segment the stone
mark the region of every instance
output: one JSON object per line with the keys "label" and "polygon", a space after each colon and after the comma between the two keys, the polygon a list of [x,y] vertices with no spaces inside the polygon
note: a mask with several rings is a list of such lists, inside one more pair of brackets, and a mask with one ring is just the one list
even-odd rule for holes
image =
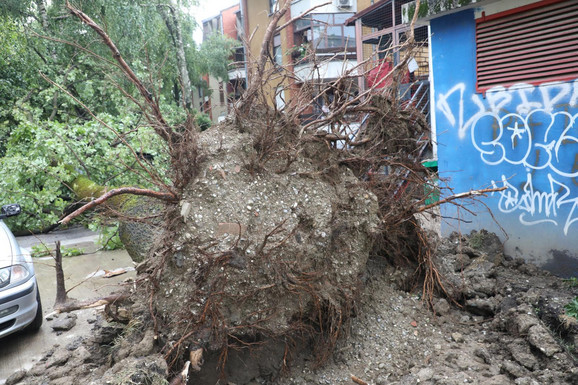
{"label": "stone", "polygon": [[450,305],[446,299],[442,298],[441,297],[434,305],[434,310],[435,314],[440,315],[445,315],[449,313],[451,309]]}
{"label": "stone", "polygon": [[546,329],[541,325],[533,325],[528,331],[527,341],[533,346],[538,349],[548,357],[552,357],[556,353],[560,351],[560,347],[559,346],[554,339]]}
{"label": "stone", "polygon": [[416,375],[419,381],[422,382],[427,381],[433,378],[434,374],[434,372],[433,368],[423,368],[419,370]]}
{"label": "stone", "polygon": [[51,326],[51,328],[55,331],[67,331],[73,328],[76,324],[76,322],[77,316],[73,314],[69,314],[66,318],[60,319],[55,320]]}
{"label": "stone", "polygon": [[6,380],[5,385],[14,385],[18,383],[22,380],[27,376],[27,372],[24,370],[20,370],[10,375]]}
{"label": "stone", "polygon": [[458,343],[462,343],[464,342],[464,338],[462,334],[457,332],[455,332],[451,334],[451,336],[452,340]]}

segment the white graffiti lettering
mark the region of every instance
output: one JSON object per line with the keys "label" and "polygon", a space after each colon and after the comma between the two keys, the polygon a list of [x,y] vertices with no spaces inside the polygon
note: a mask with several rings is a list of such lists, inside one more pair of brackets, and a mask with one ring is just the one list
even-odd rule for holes
{"label": "white graffiti lettering", "polygon": [[[476,92],[471,91],[471,100],[478,109],[471,112],[471,116],[466,116],[465,106],[466,100],[469,97],[465,83],[458,83],[446,92],[437,95],[436,108],[443,113],[451,127],[457,128],[460,139],[465,139],[468,131],[480,116],[487,112],[492,112],[496,114],[514,111],[523,116],[538,108],[551,113],[561,104],[566,104],[571,108],[578,108],[578,78],[572,82],[557,82],[545,83],[538,87],[524,83],[519,83],[506,88],[499,85],[486,91],[486,98],[481,98]],[[542,101],[531,100],[532,94],[538,89]]]}
{"label": "white graffiti lettering", "polygon": [[516,188],[503,174],[500,182],[492,181],[493,187],[505,186],[506,190],[497,192],[500,196],[498,205],[498,209],[503,213],[511,213],[520,212],[519,217],[520,223],[529,226],[547,223],[558,225],[558,213],[563,206],[568,205],[569,209],[568,213],[564,222],[563,232],[567,236],[570,227],[573,223],[578,221],[578,211],[575,210],[578,206],[578,197],[572,197],[569,187],[558,181],[550,174],[547,175],[549,187],[549,191],[540,191],[535,188],[532,175],[528,172],[526,180],[521,189]]}
{"label": "white graffiti lettering", "polygon": [[539,170],[548,168],[560,176],[571,178],[578,176],[578,172],[568,160],[568,154],[575,154],[578,150],[578,135],[574,135],[578,114],[573,115],[564,111],[550,113],[543,109],[537,109],[524,116],[516,113],[507,114],[501,117],[493,112],[487,112],[479,116],[473,124],[471,130],[472,143],[479,152],[484,163],[488,165],[497,165],[503,163],[517,164],[535,170]]}
{"label": "white graffiti lettering", "polygon": [[[508,88],[500,86],[488,90],[484,98],[480,93],[471,92],[471,98],[465,83],[456,84],[447,92],[438,95],[436,106],[447,120],[448,124],[456,129],[458,139],[463,140],[469,137],[482,162],[487,166],[507,166],[512,175],[510,180],[502,175],[502,180],[493,184],[497,187],[500,183],[508,188],[499,193],[498,210],[505,214],[517,213],[520,223],[526,226],[548,223],[561,227],[566,236],[573,224],[578,221],[578,78],[572,82],[555,82],[535,86],[527,84],[517,84]],[[517,166],[525,171],[521,172],[516,171]],[[525,173],[526,180],[521,179]],[[472,103],[467,103],[469,97]]]}

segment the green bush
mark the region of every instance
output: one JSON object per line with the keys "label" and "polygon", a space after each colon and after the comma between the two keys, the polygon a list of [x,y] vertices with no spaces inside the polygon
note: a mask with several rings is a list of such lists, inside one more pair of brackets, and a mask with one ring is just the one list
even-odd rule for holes
{"label": "green bush", "polygon": [[569,316],[578,319],[578,297],[575,297],[571,302],[565,305],[565,314]]}
{"label": "green bush", "polygon": [[[36,231],[44,229],[58,222],[69,206],[75,203],[76,197],[71,184],[79,176],[85,176],[91,181],[99,185],[113,187],[127,185],[150,186],[146,178],[146,174],[136,160],[135,153],[146,153],[152,160],[152,166],[158,170],[166,169],[166,159],[165,152],[156,136],[149,128],[137,128],[135,117],[115,118],[109,115],[101,115],[100,119],[106,122],[114,131],[95,121],[91,121],[74,124],[45,121],[40,124],[31,123],[23,118],[16,127],[11,127],[5,156],[0,159],[0,200],[1,204],[18,203],[22,206],[22,214],[9,220],[10,227],[16,232]],[[160,171],[159,175],[167,175],[166,171]]]}

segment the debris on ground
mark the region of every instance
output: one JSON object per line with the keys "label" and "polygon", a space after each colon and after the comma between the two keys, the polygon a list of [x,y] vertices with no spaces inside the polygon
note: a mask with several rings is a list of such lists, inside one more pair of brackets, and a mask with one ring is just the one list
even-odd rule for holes
{"label": "debris on ground", "polygon": [[[339,385],[354,384],[352,376],[368,384],[382,385],[405,384],[439,384],[448,385],[469,383],[486,385],[527,384],[573,384],[578,382],[576,352],[578,329],[576,321],[570,321],[564,313],[564,305],[578,295],[578,288],[523,261],[505,257],[495,235],[484,232],[475,232],[467,236],[454,235],[437,243],[436,258],[443,262],[444,272],[453,272],[447,280],[461,299],[436,298],[434,312],[428,310],[418,292],[404,291],[412,272],[392,266],[384,259],[371,258],[368,262],[362,292],[346,336],[337,342],[333,355],[321,367],[312,357],[313,345],[303,345],[289,357],[275,355],[275,347],[262,345],[251,355],[233,357],[231,364],[245,369],[236,376],[227,378],[229,384],[272,384],[281,385],[332,384]],[[141,305],[129,305],[132,317],[128,323],[109,322],[100,317],[94,324],[94,333],[83,341],[55,348],[29,371],[15,373],[6,384],[64,384],[73,382],[126,384],[133,383],[161,384],[168,375],[168,369],[162,355],[158,353],[160,346],[151,325],[146,322],[147,309]],[[215,359],[206,354],[195,359],[196,366],[219,372]],[[190,380],[196,384],[215,384]],[[288,364],[287,370],[282,372],[283,364]]]}

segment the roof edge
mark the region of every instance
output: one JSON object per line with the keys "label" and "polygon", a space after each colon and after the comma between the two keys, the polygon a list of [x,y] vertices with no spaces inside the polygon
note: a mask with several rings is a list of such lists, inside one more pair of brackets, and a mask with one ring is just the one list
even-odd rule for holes
{"label": "roof edge", "polygon": [[[423,20],[429,20],[452,13],[471,8],[484,4],[494,2],[497,0],[421,0],[418,12],[418,19]],[[402,5],[402,23],[409,23],[415,14],[416,2],[414,1]]]}

